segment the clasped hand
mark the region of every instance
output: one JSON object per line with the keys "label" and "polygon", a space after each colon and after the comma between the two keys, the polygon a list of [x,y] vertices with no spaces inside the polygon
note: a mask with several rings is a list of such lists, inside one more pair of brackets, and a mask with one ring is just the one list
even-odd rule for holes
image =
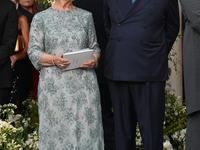
{"label": "clasped hand", "polygon": [[93,54],[91,59],[90,60],[83,63],[80,67],[81,68],[87,69],[91,69],[97,66],[98,62],[98,55],[97,54]]}
{"label": "clasped hand", "polygon": [[[91,59],[83,63],[80,67],[80,68],[87,69],[91,69],[97,66],[98,60],[98,56],[97,54],[93,54]],[[66,59],[61,58],[61,55],[63,54],[59,54],[59,55],[54,56],[53,60],[55,65],[59,67],[60,68],[65,68],[69,66],[70,63],[71,62]]]}
{"label": "clasped hand", "polygon": [[58,54],[60,55],[56,55],[53,57],[53,61],[56,66],[60,68],[66,68],[70,63],[71,62],[66,59],[61,58],[61,55],[63,54]]}

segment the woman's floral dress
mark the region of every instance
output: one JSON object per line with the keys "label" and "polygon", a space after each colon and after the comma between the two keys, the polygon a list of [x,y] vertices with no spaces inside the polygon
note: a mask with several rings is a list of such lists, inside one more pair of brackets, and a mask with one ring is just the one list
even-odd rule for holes
{"label": "woman's floral dress", "polygon": [[51,8],[50,8],[35,15],[31,24],[29,46],[28,51],[28,55],[31,61],[36,68],[36,69],[40,69],[40,78],[38,88],[39,123],[39,148],[42,150],[104,150],[102,122],[99,91],[95,71],[94,69],[79,69],[64,71],[56,66],[45,67],[39,64],[42,55],[46,53],[47,54],[55,55],[63,53],[75,51],[87,48],[93,49],[95,53],[99,55],[100,51],[99,47],[98,47],[94,25],[91,13],[76,7],[72,10],[68,11],[61,11]]}

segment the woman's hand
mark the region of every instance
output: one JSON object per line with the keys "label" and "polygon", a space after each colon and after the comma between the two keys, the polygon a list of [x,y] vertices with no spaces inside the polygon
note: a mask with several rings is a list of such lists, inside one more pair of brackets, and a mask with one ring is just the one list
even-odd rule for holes
{"label": "woman's hand", "polygon": [[61,58],[61,55],[63,54],[58,54],[60,55],[55,55],[53,58],[54,64],[60,68],[66,68],[70,63],[71,62],[66,59]]}
{"label": "woman's hand", "polygon": [[91,69],[97,66],[98,62],[98,55],[97,54],[93,54],[92,57],[92,59],[83,63],[80,67],[81,68],[87,69]]}
{"label": "woman's hand", "polygon": [[11,57],[10,55],[11,64],[11,68],[14,68],[14,64],[16,63],[17,59],[15,56],[16,55],[12,55]]}

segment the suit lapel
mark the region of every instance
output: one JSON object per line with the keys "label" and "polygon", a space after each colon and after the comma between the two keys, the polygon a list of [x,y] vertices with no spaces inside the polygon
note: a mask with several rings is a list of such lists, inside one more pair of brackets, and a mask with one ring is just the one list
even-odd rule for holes
{"label": "suit lapel", "polygon": [[143,8],[141,7],[144,7],[147,3],[151,1],[152,0],[136,0],[131,6],[128,10],[124,16],[123,20],[127,19],[128,18],[137,12],[141,9]]}

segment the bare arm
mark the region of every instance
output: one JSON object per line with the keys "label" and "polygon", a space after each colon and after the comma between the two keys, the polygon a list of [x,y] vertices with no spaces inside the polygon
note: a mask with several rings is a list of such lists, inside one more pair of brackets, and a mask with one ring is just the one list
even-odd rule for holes
{"label": "bare arm", "polygon": [[20,53],[15,54],[10,57],[11,61],[11,66],[13,69],[15,62],[16,64],[16,61],[24,58],[27,57],[28,44],[29,38],[29,27],[28,22],[26,17],[22,15],[21,17],[20,15],[19,22],[19,27],[21,30],[24,41],[24,47],[23,51],[19,52]]}

